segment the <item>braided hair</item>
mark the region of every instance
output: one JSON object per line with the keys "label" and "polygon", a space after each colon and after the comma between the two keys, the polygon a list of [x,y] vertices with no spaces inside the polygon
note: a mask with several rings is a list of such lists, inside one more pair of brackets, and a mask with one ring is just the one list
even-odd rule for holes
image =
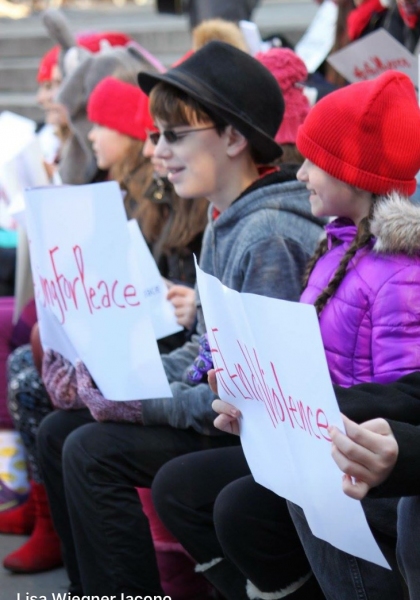
{"label": "braided hair", "polygon": [[[369,215],[361,220],[358,226],[358,230],[356,236],[341,260],[332,278],[328,284],[315,300],[314,304],[318,317],[330,299],[335,293],[342,281],[347,271],[348,265],[358,251],[362,248],[367,246],[372,238],[372,234],[370,230],[370,225],[377,200],[377,196],[373,196]],[[310,276],[317,262],[328,251],[328,242],[325,237],[319,244],[313,256],[308,263],[304,276],[303,289],[307,287]]]}

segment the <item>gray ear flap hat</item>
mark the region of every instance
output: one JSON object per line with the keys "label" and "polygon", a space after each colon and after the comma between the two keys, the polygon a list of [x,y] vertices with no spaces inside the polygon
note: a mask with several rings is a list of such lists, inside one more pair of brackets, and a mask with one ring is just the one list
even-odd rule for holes
{"label": "gray ear flap hat", "polygon": [[162,74],[140,73],[138,79],[141,89],[147,94],[160,82],[165,82],[183,91],[196,100],[205,108],[235,128],[244,135],[256,152],[261,163],[268,163],[281,156],[282,150],[274,140],[284,114],[284,100],[278,83],[272,74],[266,68],[250,55],[224,42],[212,41],[193,54],[184,62]]}

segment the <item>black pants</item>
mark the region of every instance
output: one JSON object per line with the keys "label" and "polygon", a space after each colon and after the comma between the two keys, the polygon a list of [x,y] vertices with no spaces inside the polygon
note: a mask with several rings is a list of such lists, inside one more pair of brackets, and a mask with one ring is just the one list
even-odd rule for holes
{"label": "black pants", "polygon": [[147,518],[143,513],[135,487],[150,487],[157,470],[171,458],[198,450],[238,443],[232,436],[209,437],[201,435],[192,430],[179,430],[169,427],[145,427],[128,423],[96,423],[87,409],[78,411],[56,411],[45,418],[39,429],[37,440],[41,470],[47,490],[55,526],[63,544],[65,562],[71,583],[70,591],[90,595],[145,595],[162,594],[151,535]]}
{"label": "black pants", "polygon": [[282,598],[299,599],[316,600],[324,598],[314,578],[289,513],[286,501],[267,489],[254,482],[240,446],[190,454],[173,460],[164,465],[156,476],[152,487],[154,504],[164,524],[179,540],[198,563],[198,568],[228,600],[239,600],[259,597],[258,592],[264,592],[263,597]]}

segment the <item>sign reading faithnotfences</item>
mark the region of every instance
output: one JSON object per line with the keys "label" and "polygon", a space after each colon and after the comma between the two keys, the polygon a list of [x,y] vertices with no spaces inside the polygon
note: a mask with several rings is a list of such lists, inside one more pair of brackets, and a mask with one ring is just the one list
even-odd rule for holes
{"label": "sign reading faithnotfences", "polygon": [[387,70],[396,70],[404,73],[411,78],[414,85],[418,88],[418,58],[412,54],[399,42],[384,29],[379,29],[350,44],[344,48],[329,56],[327,60],[345,79],[351,83],[375,78]]}

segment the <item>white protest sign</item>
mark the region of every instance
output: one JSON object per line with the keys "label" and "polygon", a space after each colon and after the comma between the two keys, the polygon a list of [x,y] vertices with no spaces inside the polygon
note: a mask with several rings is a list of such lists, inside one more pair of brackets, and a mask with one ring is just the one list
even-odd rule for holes
{"label": "white protest sign", "polygon": [[3,191],[8,209],[6,222],[4,217],[0,219],[4,226],[12,226],[13,222],[10,217],[11,216],[22,225],[24,224],[24,188],[48,185],[48,177],[43,165],[43,158],[39,141],[35,133],[35,122],[10,112],[5,111],[0,114],[0,139],[8,140],[9,143],[0,145],[0,187]]}
{"label": "white protest sign", "polygon": [[175,316],[174,308],[171,302],[167,300],[167,287],[159,272],[155,261],[139,228],[138,224],[135,220],[131,220],[128,224],[132,245],[133,254],[132,259],[134,262],[133,269],[138,268],[142,283],[142,299],[146,306],[151,319],[156,338],[159,339],[183,330],[183,329],[177,322]]}
{"label": "white protest sign", "polygon": [[104,396],[113,400],[130,400],[172,396],[159,354],[151,322],[141,298],[141,284],[138,266],[132,259],[131,239],[127,234],[127,223],[119,188],[116,182],[79,186],[39,188],[25,191],[26,215],[34,288],[43,346],[52,348],[73,361],[76,356],[84,362]]}
{"label": "white protest sign", "polygon": [[53,164],[57,157],[62,142],[55,132],[55,127],[49,124],[45,124],[39,131],[37,134],[37,138],[38,138],[43,156],[47,163]]}
{"label": "white protest sign", "polygon": [[0,134],[2,140],[7,140],[7,144],[3,142],[0,146],[0,163],[4,163],[18,155],[22,150],[31,140],[35,134],[36,123],[29,119],[8,111],[3,111],[0,115]]}
{"label": "white protest sign", "polygon": [[343,429],[341,417],[330,379],[315,310],[313,306],[268,298],[251,294],[241,294],[224,286],[215,278],[206,274],[197,267],[197,282],[214,364],[216,370],[220,397],[241,409],[241,442],[251,471],[256,481],[302,507],[313,534],[343,551],[388,568],[388,566],[369,529],[361,504],[345,495],[341,487],[342,474],[331,456],[328,426],[333,424]]}
{"label": "white protest sign", "polygon": [[256,23],[250,21],[244,20],[239,20],[239,26],[245,39],[245,41],[248,47],[250,54],[254,56],[256,54],[261,51],[267,51],[270,47],[270,43],[266,42],[263,42],[260,32]]}
{"label": "white protest sign", "polygon": [[333,54],[327,59],[330,65],[351,83],[375,78],[384,72],[391,69],[403,72],[409,76],[417,88],[418,82],[418,58],[412,54],[398,41],[383,29],[379,29]]}
{"label": "white protest sign", "polygon": [[334,45],[337,18],[338,14],[338,5],[332,0],[324,0],[317,11],[314,18],[309,27],[299,42],[295,45],[295,52],[301,58],[305,64],[309,73],[313,73],[322,63],[326,58]]}

